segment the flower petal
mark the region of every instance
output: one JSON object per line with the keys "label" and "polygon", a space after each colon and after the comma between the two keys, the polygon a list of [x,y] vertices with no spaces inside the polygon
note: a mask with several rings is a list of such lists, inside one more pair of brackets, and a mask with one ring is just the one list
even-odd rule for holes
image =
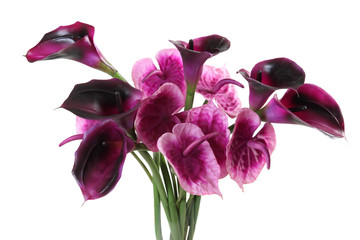
{"label": "flower petal", "polygon": [[174,125],[181,122],[174,114],[184,107],[185,101],[184,97],[181,91],[175,84],[171,83],[164,83],[154,94],[147,98],[142,101],[140,106],[138,110],[137,116],[135,122],[135,128],[137,132],[139,140],[140,140],[152,151],[158,151],[157,142],[160,136],[166,132],[170,132]]}
{"label": "flower petal", "polygon": [[[142,84],[143,86],[143,82],[142,82],[145,77],[153,71],[156,70],[156,67],[153,62],[152,59],[148,58],[144,58],[137,61],[134,65],[132,69],[132,79],[134,83],[135,88],[139,89],[139,90],[143,91]],[[147,97],[150,94],[146,94]]]}
{"label": "flower petal", "polygon": [[209,143],[214,153],[221,170],[220,178],[224,178],[227,174],[226,163],[226,147],[229,141],[230,131],[228,128],[228,122],[227,117],[223,111],[218,108],[210,101],[209,103],[199,107],[189,110],[187,117],[186,122],[195,124],[199,127],[205,135],[214,132],[220,133],[215,137],[208,140]]}
{"label": "flower petal", "polygon": [[177,176],[178,176],[180,185],[188,192],[195,195],[201,195],[216,194],[221,195],[218,185],[218,180],[220,173],[220,168],[216,160],[209,143],[205,141],[198,145],[195,149],[185,156],[183,154],[185,148],[198,139],[204,136],[204,134],[198,126],[190,123],[181,123],[174,126],[172,133],[166,133],[159,138],[158,145],[159,149],[166,157],[174,169]]}

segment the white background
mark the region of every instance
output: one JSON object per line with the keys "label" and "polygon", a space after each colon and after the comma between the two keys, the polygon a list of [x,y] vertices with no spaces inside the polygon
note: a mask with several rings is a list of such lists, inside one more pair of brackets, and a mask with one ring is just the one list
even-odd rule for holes
{"label": "white background", "polygon": [[[80,21],[96,26],[95,43],[107,59],[130,81],[132,64],[140,58],[153,57],[159,49],[173,47],[167,40],[184,40],[216,33],[227,37],[232,43],[232,48],[207,62],[220,67],[225,63],[234,79],[247,83],[235,72],[241,68],[250,70],[258,61],[278,57],[288,57],[297,62],[307,73],[306,82],[319,85],[331,94],[341,106],[345,120],[347,139],[331,139],[314,129],[291,125],[276,125],[277,147],[272,156],[272,168],[263,171],[256,182],[245,186],[245,192],[241,191],[235,182],[227,178],[219,182],[223,197],[203,196],[195,239],[238,239],[251,240],[274,239],[278,240],[301,239],[360,239],[360,217],[359,98],[360,77],[359,72],[359,29],[360,19],[356,1],[210,1],[104,1],[1,1],[0,6],[0,64],[1,68],[0,119],[0,239],[8,240],[13,239],[155,239],[153,229],[152,186],[136,161],[130,156],[126,159],[122,178],[113,192],[99,200],[83,203],[81,192],[71,174],[74,154],[79,142],[73,142],[59,149],[58,143],[75,132],[75,116],[62,109],[57,109],[66,98],[75,84],[95,79],[109,78],[106,74],[69,60],[28,63],[23,55],[40,40],[45,33],[63,25]],[[244,106],[247,106],[248,87],[240,91]]]}

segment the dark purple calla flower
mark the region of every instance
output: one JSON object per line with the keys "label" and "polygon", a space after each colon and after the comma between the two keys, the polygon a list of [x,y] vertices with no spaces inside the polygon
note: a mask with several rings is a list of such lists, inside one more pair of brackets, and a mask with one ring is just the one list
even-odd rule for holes
{"label": "dark purple calla flower", "polygon": [[242,108],[236,120],[233,134],[227,147],[227,159],[226,161],[227,169],[231,178],[237,182],[239,186],[243,189],[243,184],[251,183],[255,181],[265,164],[270,168],[270,155],[273,151],[275,149],[276,141],[275,131],[270,123],[266,123],[260,131],[254,136],[253,135],[260,125],[261,121],[258,115],[250,109],[246,108]]}
{"label": "dark purple calla flower", "polygon": [[157,53],[156,58],[159,65],[159,70],[153,63],[152,59],[148,58],[142,59],[136,62],[133,67],[132,72],[132,77],[135,87],[143,92],[143,97],[147,97],[151,95],[158,90],[161,85],[168,82],[173,83],[179,87],[183,93],[184,96],[186,96],[186,83],[185,83],[183,70],[182,61],[179,51],[176,49],[163,49]]}
{"label": "dark purple calla flower", "polygon": [[183,109],[185,102],[185,98],[179,87],[172,83],[165,83],[153,94],[141,102],[135,121],[135,128],[139,140],[143,142],[150,150],[155,152],[159,150],[157,146],[157,142],[160,136],[166,132],[170,132],[175,124],[180,123],[180,119],[175,114],[179,112],[182,107]]}
{"label": "dark purple calla flower", "polygon": [[289,59],[285,58],[276,58],[274,59],[266,60],[258,63],[254,66],[250,74],[244,69],[239,70],[243,77],[248,81],[250,90],[249,103],[251,109],[256,110],[260,109],[264,104],[273,92],[278,89],[297,89],[304,83],[305,79],[305,73],[302,68],[293,61]]}
{"label": "dark purple calla flower", "polygon": [[318,129],[332,137],[344,137],[345,133],[344,126],[344,120],[339,106],[333,98],[323,89],[313,84],[304,84],[296,91],[289,89],[279,101],[276,95],[264,108],[259,111],[259,115],[264,121],[278,123],[291,123],[300,124],[313,127]]}
{"label": "dark purple calla flower", "polygon": [[70,111],[81,118],[97,120],[102,120],[112,118],[118,122],[124,129],[128,130],[132,128],[136,114],[136,111],[142,98],[142,92],[134,88],[127,83],[116,78],[106,80],[92,80],[86,83],[76,85],[68,97],[61,106],[61,107]]}
{"label": "dark purple calla flower", "polygon": [[219,134],[213,138],[206,140],[208,141],[213,152],[220,167],[221,171],[220,178],[226,177],[228,173],[226,167],[226,147],[229,141],[230,134],[230,130],[228,128],[228,120],[226,114],[220,109],[216,107],[212,101],[200,107],[194,108],[188,111],[186,122],[195,124],[199,127],[205,135],[209,134],[213,132],[218,132]]}
{"label": "dark purple calla flower", "polygon": [[161,153],[165,155],[175,172],[183,189],[192,194],[197,195],[217,194],[222,196],[218,186],[218,181],[220,174],[220,168],[216,160],[216,158],[207,140],[219,135],[215,132],[205,135],[197,125],[190,123],[181,123],[175,125],[171,132],[166,133],[161,136],[158,141],[158,147]]}
{"label": "dark purple calla flower", "polygon": [[75,154],[75,160],[72,172],[82,192],[85,201],[93,199],[97,199],[106,195],[115,187],[121,176],[122,170],[126,155],[129,152],[134,148],[134,143],[126,135],[122,129],[112,120],[107,120],[98,123],[84,133],[82,142]]}
{"label": "dark purple calla flower", "polygon": [[116,69],[105,59],[95,45],[93,40],[94,32],[94,27],[90,25],[78,22],[74,24],[65,26],[61,26],[54,30],[44,35],[40,42],[34,47],[27,52],[26,57],[29,62],[33,62],[41,60],[47,60],[60,58],[64,58],[74,60],[96,69],[103,71],[113,76],[117,73]]}
{"label": "dark purple calla flower", "polygon": [[230,46],[230,41],[224,37],[217,35],[208,36],[192,39],[188,43],[181,41],[169,41],[174,44],[179,51],[181,55],[183,63],[184,75],[187,84],[187,88],[191,93],[195,92],[196,87],[202,73],[203,65],[207,59],[219,53],[227,50]]}

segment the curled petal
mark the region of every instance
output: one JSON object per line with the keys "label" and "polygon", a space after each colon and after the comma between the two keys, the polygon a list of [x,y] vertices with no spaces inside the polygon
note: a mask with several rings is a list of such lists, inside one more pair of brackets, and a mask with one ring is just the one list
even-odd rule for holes
{"label": "curled petal", "polygon": [[159,138],[158,145],[160,151],[164,154],[175,171],[176,175],[178,176],[180,185],[188,192],[195,195],[201,195],[216,194],[221,195],[218,185],[218,180],[220,173],[220,168],[216,160],[208,141],[199,141],[197,146],[186,154],[184,152],[188,146],[205,136],[199,127],[190,123],[181,123],[174,126],[172,133],[166,133]]}
{"label": "curled petal", "polygon": [[112,190],[120,179],[125,158],[127,153],[134,147],[134,143],[130,140],[119,126],[114,122],[110,120],[106,120],[95,125],[84,134],[84,138],[75,154],[75,160],[72,172],[83,194],[85,200],[96,199],[104,196]]}
{"label": "curled petal", "polygon": [[38,44],[27,52],[26,57],[29,62],[34,62],[40,60],[48,60],[60,58],[64,58],[74,60],[107,73],[113,76],[117,73],[116,69],[105,59],[95,45],[93,40],[94,32],[94,27],[90,25],[78,22],[74,24],[60,27],[44,35],[44,36]]}
{"label": "curled petal", "polygon": [[259,117],[256,113],[249,109],[243,108],[240,112],[236,120],[233,134],[227,147],[227,159],[226,161],[227,169],[231,178],[237,182],[239,186],[243,189],[243,184],[245,184],[254,182],[260,173],[264,165],[267,164],[270,168],[270,153],[274,150],[275,144],[275,134],[274,130],[270,124],[265,125],[256,136],[253,136],[255,132],[260,125],[261,122]]}
{"label": "curled petal", "polygon": [[142,86],[144,78],[152,72],[156,70],[156,67],[153,62],[151,58],[145,58],[137,61],[134,65],[132,69],[132,79],[134,83],[134,86],[138,89],[143,91]]}
{"label": "curled petal", "polygon": [[160,136],[166,132],[170,132],[174,125],[181,122],[174,114],[184,107],[185,101],[184,97],[181,91],[175,84],[169,83],[164,83],[154,94],[149,97],[142,100],[140,107],[139,107],[135,122],[135,128],[137,132],[139,138],[150,150],[154,151],[158,151],[157,142]]}
{"label": "curled petal", "polygon": [[226,163],[226,147],[229,141],[230,134],[230,130],[228,128],[228,122],[227,117],[223,111],[218,108],[210,101],[209,103],[199,107],[189,110],[187,117],[186,122],[195,124],[195,125],[199,126],[202,131],[205,135],[215,132],[220,133],[215,137],[208,140],[208,141],[213,151],[221,170],[220,178],[224,178],[227,174]]}

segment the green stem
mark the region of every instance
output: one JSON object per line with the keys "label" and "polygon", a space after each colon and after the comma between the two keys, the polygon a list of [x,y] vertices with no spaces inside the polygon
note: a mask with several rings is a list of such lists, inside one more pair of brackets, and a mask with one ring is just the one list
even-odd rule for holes
{"label": "green stem", "polygon": [[193,206],[191,210],[190,208],[191,213],[190,217],[190,226],[189,231],[188,240],[193,240],[197,220],[200,206],[201,196],[199,196],[195,195],[193,202]]}
{"label": "green stem", "polygon": [[141,166],[147,175],[151,182],[153,181],[153,179],[149,171],[145,165],[142,161],[137,155],[136,153],[132,151],[131,153]]}
{"label": "green stem", "polygon": [[[153,182],[154,201],[154,216],[155,230],[156,240],[163,240],[162,234],[161,223],[161,213],[160,202],[160,198],[158,190],[154,181]],[[156,165],[159,166],[160,159],[155,153],[154,155],[154,160]]]}
{"label": "green stem", "polygon": [[127,82],[123,76],[117,71],[112,75],[112,77],[117,78],[125,82]]}

